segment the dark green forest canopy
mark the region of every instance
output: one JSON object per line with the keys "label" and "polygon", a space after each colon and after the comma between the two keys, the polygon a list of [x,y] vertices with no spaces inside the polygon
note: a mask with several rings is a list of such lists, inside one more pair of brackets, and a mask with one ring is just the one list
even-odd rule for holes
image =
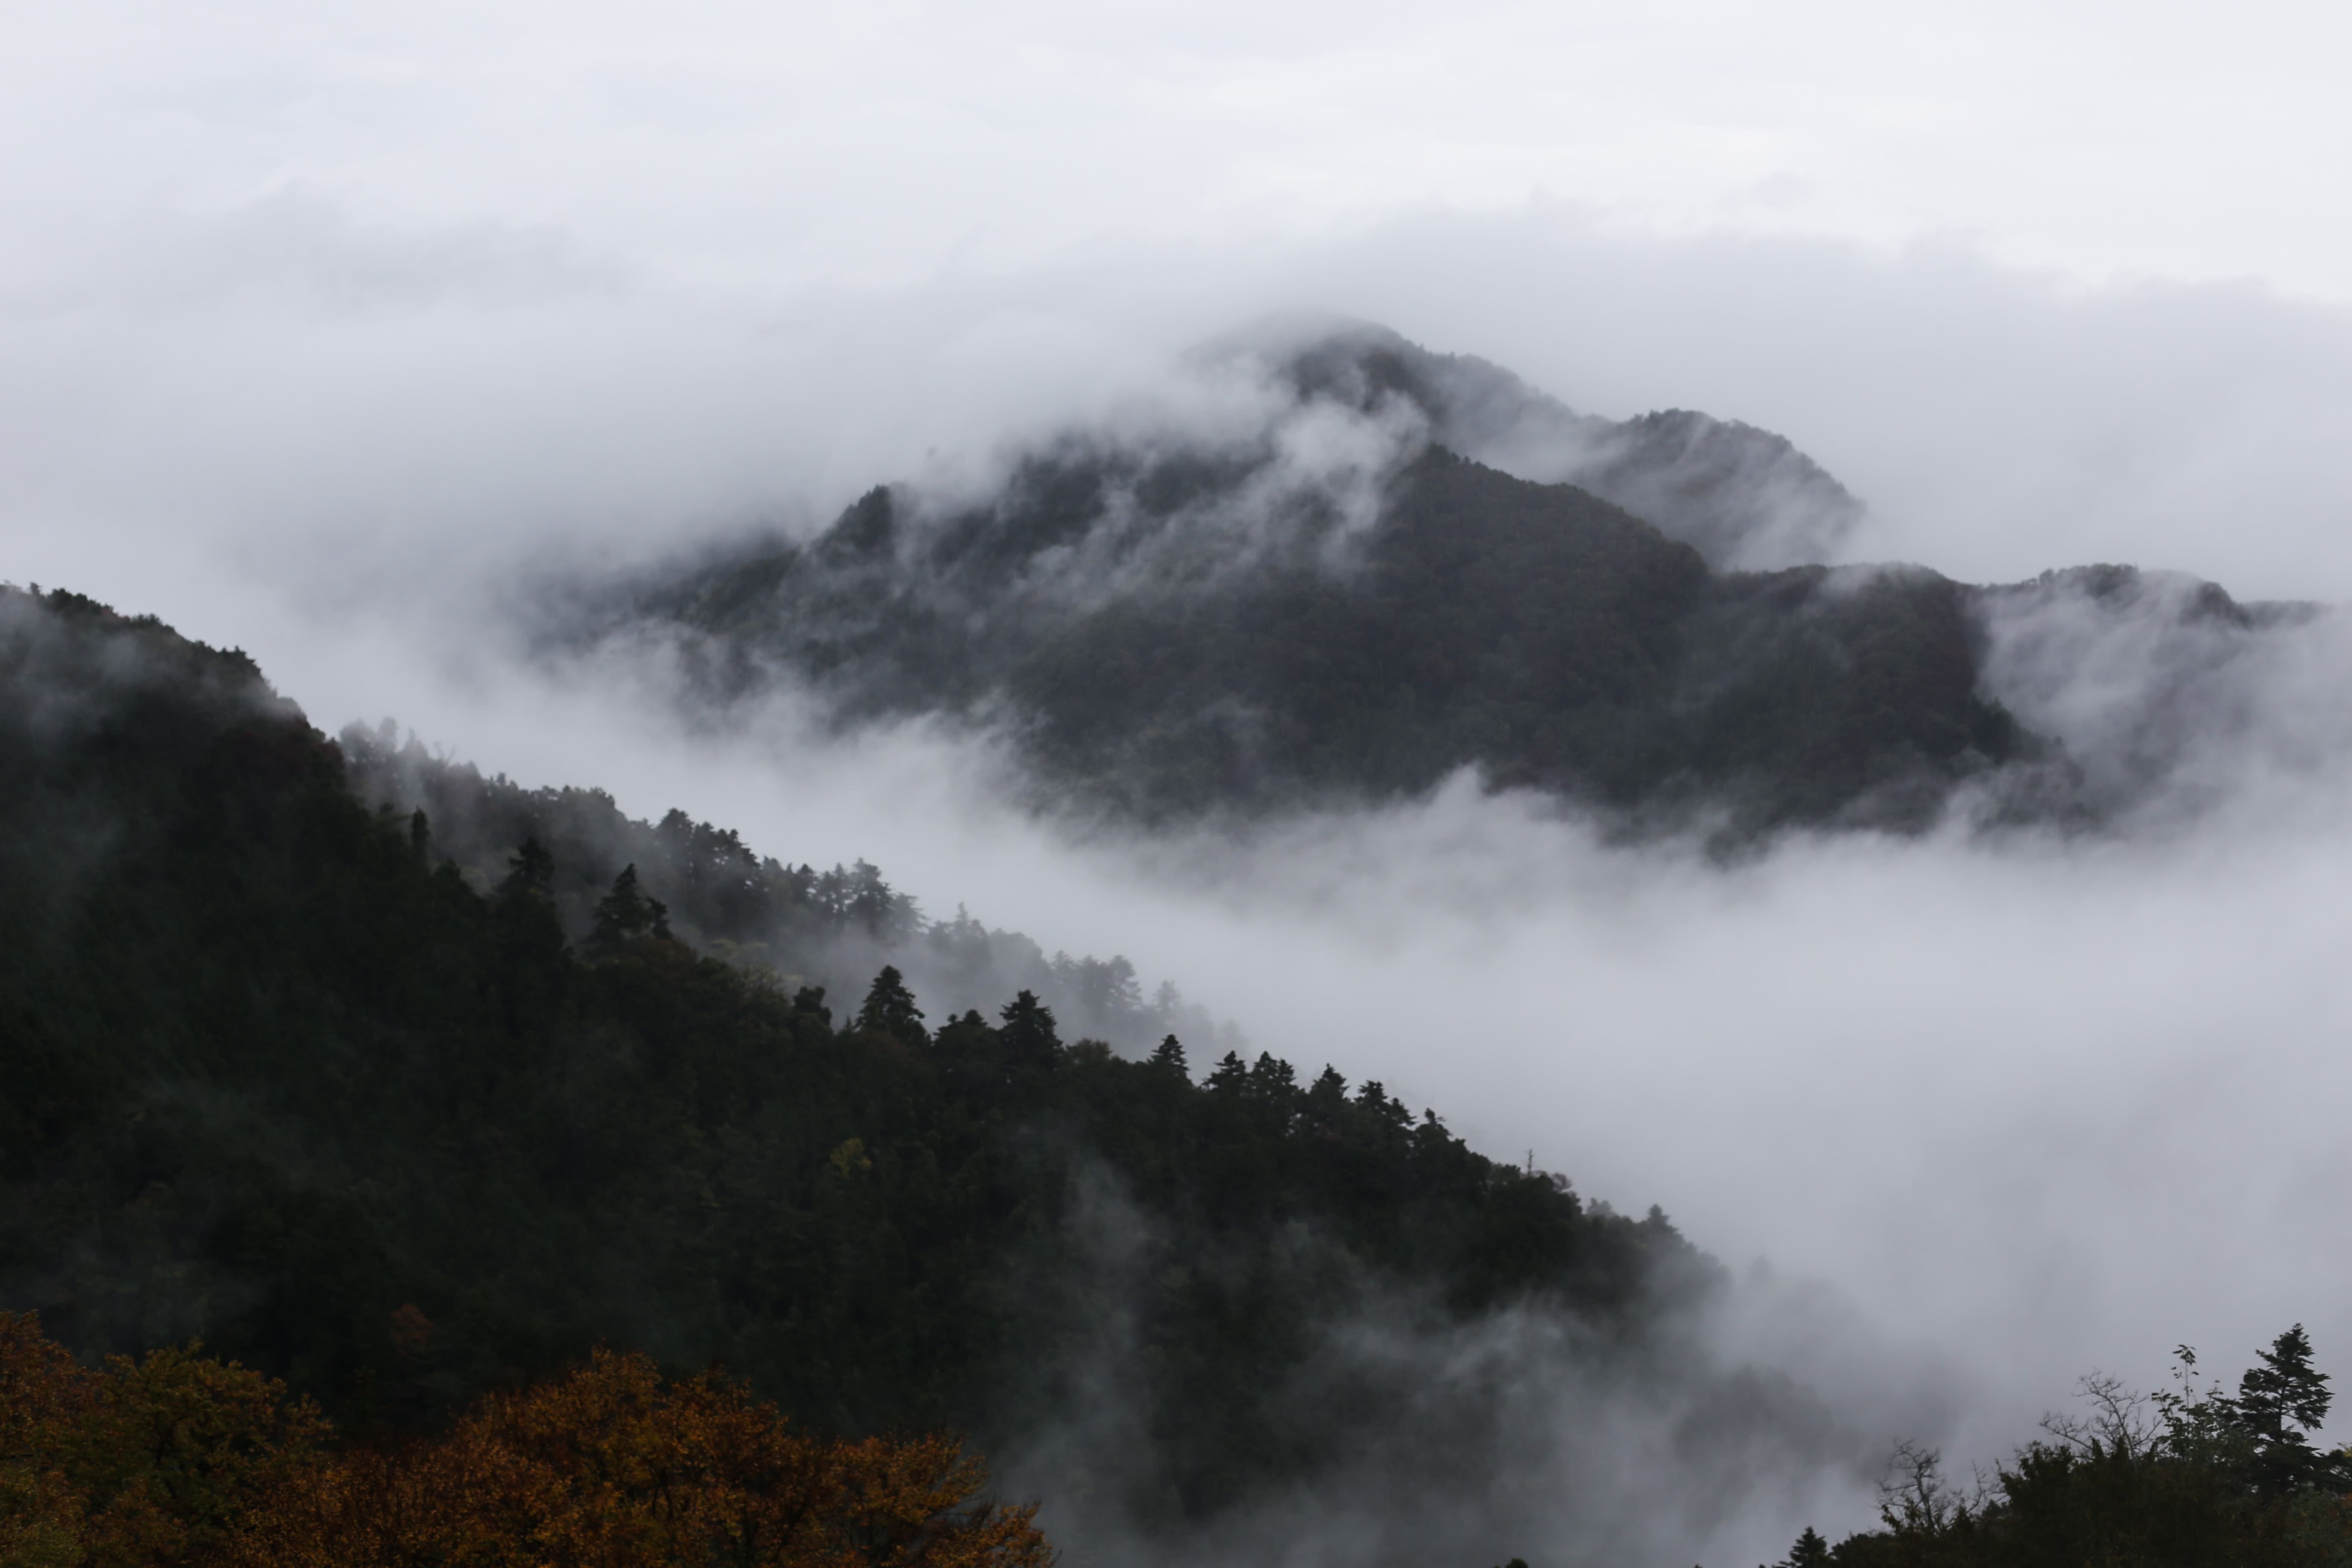
{"label": "dark green forest canopy", "polygon": [[[1518,1306],[1575,1316],[1594,1345],[1671,1354],[1664,1323],[1716,1276],[1658,1215],[1634,1221],[1583,1203],[1559,1178],[1489,1161],[1372,1085],[1230,1055],[1195,1082],[1174,1039],[1144,1059],[1062,1037],[1050,1010],[1024,993],[995,1012],[929,1019],[892,973],[842,1006],[657,934],[653,901],[690,909],[706,898],[637,865],[635,889],[614,891],[592,963],[548,896],[562,868],[519,844],[499,886],[482,890],[438,851],[431,816],[374,810],[349,789],[344,757],[237,654],[217,652],[70,595],[0,590],[0,1298],[88,1353],[202,1336],[213,1349],[287,1378],[357,1432],[429,1426],[473,1392],[561,1367],[598,1342],[649,1350],[681,1368],[719,1362],[823,1429],[953,1426],[1012,1446],[1066,1405],[1065,1376],[1115,1319],[1133,1342],[1139,1429],[1117,1479],[1142,1517],[1195,1516],[1332,1463],[1356,1431],[1412,1407],[1428,1390],[1334,1368],[1324,1330],[1373,1302],[1439,1328]],[[1475,1422],[1445,1427],[1446,1464],[1478,1464]]]}
{"label": "dark green forest canopy", "polygon": [[1195,1044],[1239,1045],[1239,1035],[1186,1001],[1169,980],[1150,990],[1127,958],[1050,953],[1023,933],[991,928],[961,910],[946,919],[929,919],[867,860],[822,870],[757,853],[738,832],[671,810],[655,824],[629,818],[606,792],[592,787],[530,788],[432,752],[389,721],[381,726],[348,726],[339,739],[350,787],[360,799],[407,817],[425,812],[435,861],[453,860],[476,890],[487,893],[505,879],[518,846],[530,841],[546,858],[541,889],[573,940],[593,936],[596,909],[622,872],[634,868],[663,902],[676,935],[696,949],[772,976],[790,991],[813,983],[854,994],[885,964],[899,967],[936,1010],[992,1009],[1019,990],[1032,990],[1051,1006],[1073,1037],[1101,1037],[1130,1055],[1144,1054],[1171,1031]]}

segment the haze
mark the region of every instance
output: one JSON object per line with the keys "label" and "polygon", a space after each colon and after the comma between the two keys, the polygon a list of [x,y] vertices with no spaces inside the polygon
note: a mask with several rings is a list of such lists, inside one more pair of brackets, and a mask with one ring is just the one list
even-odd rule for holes
{"label": "haze", "polygon": [[[791,860],[873,859],[918,896],[1078,952],[1121,952],[1301,1064],[1383,1079],[1500,1157],[1524,1152],[1622,1207],[1655,1203],[1736,1268],[1769,1260],[1737,1335],[1827,1382],[1858,1379],[1851,1346],[1949,1393],[1952,1452],[1989,1458],[2094,1366],[2152,1381],[2180,1340],[2228,1368],[2297,1319],[2340,1377],[2352,1368],[2346,1181],[2352,822],[2332,741],[2289,770],[2225,769],[2224,805],[2189,827],[2114,842],[1796,842],[1747,867],[1599,848],[1580,826],[1463,782],[1379,817],[1293,824],[1249,844],[1106,841],[1003,805],[989,752],[919,731],[827,746],[789,710],[726,736],[676,720],[657,668],[549,669],[515,658],[500,616],[533,573],[661,554],[751,521],[814,526],[874,481],[982,463],[1004,441],[1156,395],[1183,346],[1273,310],[1331,310],[1501,363],[1582,410],[1692,406],[1785,433],[1872,506],[1854,559],[1911,559],[1977,582],[2102,559],[2196,571],[2246,598],[2352,599],[2352,215],[2323,192],[2352,145],[2352,28],[2339,8],[1970,7],[1966,19],[1858,6],[1030,5],[423,7],[348,19],[288,6],[89,7],[1,21],[0,577],[71,587],[250,652],[324,729],[393,713],[438,745],[530,783],[601,783],[640,816],[680,805]],[[2326,649],[2256,726],[2274,757],[2346,689]]]}

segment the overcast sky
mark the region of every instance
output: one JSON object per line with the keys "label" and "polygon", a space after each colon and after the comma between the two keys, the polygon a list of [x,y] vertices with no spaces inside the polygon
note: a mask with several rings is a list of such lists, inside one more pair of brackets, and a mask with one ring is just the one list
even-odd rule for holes
{"label": "overcast sky", "polygon": [[2342,300],[2352,289],[2352,216],[2332,192],[2352,142],[2342,104],[2352,24],[2336,5],[1874,4],[1272,4],[1223,0],[1126,4],[419,4],[390,11],[230,2],[204,9],[105,4],[13,14],[7,25],[5,161],[16,281],[48,288],[71,248],[179,224],[205,226],[294,195],[389,236],[536,239],[546,257],[686,288],[760,293],[817,281],[872,283],[1054,263],[1103,243],[1309,239],[1412,211],[1489,214],[1564,204],[1625,233],[1768,232],[1901,247],[1938,236],[2080,281],[2252,279],[2298,296]]}
{"label": "overcast sky", "polygon": [[186,552],[216,558],[222,535],[394,553],[406,542],[654,535],[756,507],[823,513],[875,479],[1118,395],[1192,340],[1266,310],[1308,307],[1374,316],[1440,349],[1478,352],[1600,413],[1691,405],[1786,431],[1872,502],[1883,525],[1856,547],[1988,578],[2082,558],[2141,559],[2206,571],[2252,595],[2352,594],[2340,453],[2352,448],[2352,206],[2335,195],[2352,147],[2352,22],[2341,6],[1344,4],[422,5],[375,10],[230,3],[14,9],[0,25],[0,515],[16,572],[197,603]]}
{"label": "overcast sky", "polygon": [[1477,352],[1596,413],[1693,406],[1785,432],[1871,504],[1857,556],[1912,558],[1974,581],[2105,559],[2194,569],[2251,596],[2352,598],[2352,12],[2341,5],[1426,4],[501,4],[129,5],[0,10],[0,578],[69,585],[248,649],[327,728],[384,714],[527,782],[604,783],[645,816],[679,803],[793,858],[874,858],[928,900],[1168,973],[1278,1048],[1401,1083],[1504,1154],[1528,1147],[1620,1202],[1667,1201],[1707,1247],[1831,1281],[1870,1316],[1968,1358],[1997,1395],[1969,1430],[1981,1453],[2093,1361],[2152,1374],[2173,1342],[2207,1336],[2221,1365],[2298,1316],[2352,1354],[2340,1189],[2350,820],[2326,788],[2257,831],[2251,807],[2185,843],[2047,857],[1951,845],[1807,847],[1737,875],[1612,859],[1565,827],[1459,795],[1365,827],[1305,827],[1245,876],[1217,858],[1063,844],[919,736],[785,768],[758,736],[721,757],[693,753],[617,680],[550,696],[488,657],[482,587],[521,559],[656,549],[751,518],[816,522],[863,488],[1138,395],[1186,344],[1264,312],[1309,307],[1382,320],[1436,350]]}

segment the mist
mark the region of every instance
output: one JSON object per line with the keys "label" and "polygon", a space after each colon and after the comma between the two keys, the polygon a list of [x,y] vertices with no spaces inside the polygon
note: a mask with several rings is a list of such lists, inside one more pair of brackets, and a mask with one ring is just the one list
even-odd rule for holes
{"label": "mist", "polygon": [[[656,47],[602,12],[560,46],[519,11],[351,35],[249,6],[203,42],[122,10],[24,33],[0,195],[16,218],[0,274],[0,578],[69,587],[250,654],[323,730],[394,716],[447,753],[529,784],[597,784],[639,817],[678,806],[790,861],[875,861],[935,915],[956,908],[1076,953],[1123,954],[1277,1056],[1385,1083],[1497,1158],[1527,1157],[1627,1212],[1657,1204],[1738,1282],[1709,1343],[1814,1390],[1854,1445],[1671,1544],[1743,1562],[1780,1551],[1795,1525],[1867,1522],[1869,1451],[1914,1436],[1989,1461],[2095,1368],[2153,1384],[2180,1342],[2231,1373],[2289,1321],[2310,1325],[2324,1365],[2352,1372],[2352,1220],[2346,1217],[2352,857],[2341,627],[2325,616],[2255,653],[2149,670],[2132,621],[2025,601],[1995,631],[2001,696],[2097,764],[2164,752],[2179,784],[2112,833],[1796,837],[1730,866],[1682,841],[1627,849],[1555,805],[1458,776],[1424,800],[1226,832],[1133,836],[1031,809],[993,739],[921,723],[838,734],[790,690],[715,726],[685,708],[658,648],[553,663],[522,647],[516,611],[552,582],[687,554],[756,528],[808,533],[876,482],[968,483],[1024,441],[1167,398],[1186,349],[1271,313],[1305,309],[1380,321],[1439,352],[1482,354],[1585,414],[1691,407],[1784,434],[1865,503],[1843,562],[1913,561],[1973,583],[2104,561],[2179,570],[2250,600],[2352,601],[2352,343],[2343,226],[2267,137],[2320,153],[2344,142],[2327,19],[2282,14],[2275,119],[2253,128],[2171,111],[2186,79],[2218,102],[2258,77],[2252,28],[2148,27],[2126,72],[2086,68],[2116,32],[2085,11],[2050,29],[2012,114],[1959,65],[2011,56],[2016,18],[1896,39],[1873,22],[1815,67],[1803,44],[1853,19],[1811,9],[1741,65],[1626,30],[1374,7],[1349,38],[1305,7],[1252,35],[1217,7],[1113,25],[1024,6],[986,27],[814,14],[798,40],[705,7]],[[1446,120],[1493,79],[1551,107]],[[1582,92],[1538,100],[1527,78],[1583,51]],[[2210,725],[2157,734],[2152,682]]]}
{"label": "mist", "polygon": [[[435,704],[453,753],[525,755],[550,779],[599,779],[633,811],[681,804],[790,858],[872,858],[935,913],[956,905],[1073,952],[1121,953],[1310,1074],[1325,1063],[1438,1111],[1477,1149],[1568,1174],[1587,1195],[1635,1213],[1654,1202],[1733,1271],[1734,1289],[1706,1340],[1720,1362],[1789,1377],[1820,1399],[1839,1442],[1706,1529],[1678,1515],[1705,1473],[1644,1496],[1656,1555],[1776,1552],[1803,1522],[1850,1529],[1869,1520],[1874,1464],[1896,1439],[1932,1441],[1962,1464],[2003,1454],[2094,1370],[2156,1386],[2179,1342],[2231,1371],[2289,1321],[2306,1322],[2331,1365],[2351,1342],[2338,1109],[2352,1082],[2336,1045],[2352,1018],[2340,887],[2352,864],[2341,748],[2282,763],[2272,742],[2303,735],[2305,683],[2266,676],[2281,704],[2225,737],[2233,763],[2190,771],[2197,810],[2158,805],[2121,833],[1799,837],[1730,867],[1691,842],[1624,849],[1546,798],[1493,794],[1465,774],[1429,799],[1376,812],[1297,818],[1245,832],[1135,837],[1079,827],[1017,805],[1007,758],[988,742],[919,724],[836,738],[789,694],[718,735],[677,700],[658,665],[612,656],[553,687],[518,668]],[[1528,1533],[1626,1520],[1571,1489],[1528,1515]],[[1257,1523],[1338,1541],[1361,1500],[1337,1499]],[[1603,1431],[1619,1410],[1632,1435],[1662,1419],[1657,1404],[1586,1394],[1573,1405]],[[2341,689],[2324,643],[2315,679]]]}

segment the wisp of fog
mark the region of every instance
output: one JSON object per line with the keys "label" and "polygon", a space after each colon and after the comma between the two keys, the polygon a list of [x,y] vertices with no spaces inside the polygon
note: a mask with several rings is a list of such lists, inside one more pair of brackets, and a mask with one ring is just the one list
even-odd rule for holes
{"label": "wisp of fog", "polygon": [[[471,686],[417,690],[454,752],[605,785],[637,810],[680,803],[793,858],[876,858],[937,910],[955,901],[1055,946],[1126,955],[1309,1071],[1325,1062],[1440,1110],[1479,1149],[1567,1173],[1587,1194],[1634,1211],[1654,1202],[1733,1269],[1737,1287],[1707,1331],[1725,1363],[1787,1375],[1822,1401],[1837,1439],[1751,1491],[1735,1518],[1693,1521],[1675,1506],[1721,1489],[1708,1471],[1612,1512],[1565,1481],[1527,1509],[1523,1531],[1565,1541],[1603,1520],[1666,1554],[1776,1551],[1805,1519],[1856,1525],[1869,1513],[1871,1469],[1894,1440],[1916,1437],[1977,1459],[2002,1451],[2094,1369],[2153,1384],[2177,1342],[2242,1356],[2297,1320],[2326,1348],[2348,1342],[2338,1109],[2352,1082],[2336,1045],[2352,1021],[2352,983],[2339,962],[2352,922],[2336,891],[2352,868],[2341,739],[2309,754],[2345,665],[2340,642],[2299,650],[2309,668],[2269,670],[2236,699],[2225,745],[2189,773],[2196,801],[2155,811],[2137,831],[1800,837],[1728,867],[1690,845],[1615,847],[1553,804],[1455,779],[1433,798],[1376,812],[1298,818],[1231,837],[1080,835],[1007,803],[1003,757],[986,743],[919,725],[834,738],[787,694],[722,734],[682,718],[659,667],[613,657],[550,675],[515,664],[477,668]],[[1658,1414],[1654,1402],[1612,1404],[1584,1389],[1557,1409]],[[1317,1501],[1328,1521],[1355,1518],[1346,1498]],[[1303,1502],[1265,1530],[1303,1531]]]}
{"label": "wisp of fog", "polygon": [[[481,175],[499,218],[459,222],[383,168],[346,186],[241,178],[207,201],[123,219],[67,178],[38,182],[59,239],[11,253],[0,299],[0,577],[72,588],[253,655],[323,730],[392,716],[444,752],[531,784],[599,784],[638,817],[680,807],[789,862],[876,861],[932,916],[956,908],[1073,953],[1119,954],[1300,1068],[1380,1080],[1496,1158],[1527,1161],[1629,1214],[1657,1205],[1732,1280],[1692,1335],[1722,1379],[1674,1387],[1580,1362],[1560,1321],[1513,1315],[1452,1339],[1396,1313],[1345,1326],[1333,1375],[1420,1378],[1433,1419],[1482,1407],[1516,1457],[1480,1482],[1478,1520],[1373,1447],[1328,1491],[1286,1498],[1196,1542],[1145,1548],[1076,1497],[1052,1501],[1045,1522],[1089,1554],[1344,1563],[1372,1537],[1432,1556],[1466,1542],[1534,1561],[1762,1562],[1802,1526],[1861,1527],[1891,1444],[1927,1441],[1962,1465],[2003,1454],[2095,1369],[2152,1385],[2179,1342],[2233,1370],[2289,1322],[2308,1324],[2325,1365],[2352,1373],[2352,1160],[2340,1128],[2352,1095],[2352,647],[2335,612],[2296,608],[2256,640],[2193,616],[2207,579],[2244,601],[2352,601],[2352,317],[2256,283],[2103,280],[2023,271],[1928,224],[1625,224],[1603,198],[1368,201],[1339,220],[1286,226],[1248,205],[1325,166],[1306,156],[1197,194],[1191,224],[1088,226],[1058,196],[1022,195],[1059,226],[1015,244],[937,175],[936,207],[826,232],[764,219],[660,250],[664,191],[564,217],[562,156],[532,154]],[[1987,685],[2125,809],[2097,831],[1952,825],[1922,837],[1794,833],[1728,861],[1691,838],[1628,846],[1557,802],[1459,773],[1423,799],[1255,823],[1134,832],[1036,810],[1000,736],[928,720],[841,730],[789,682],[714,717],[686,700],[670,650],[654,638],[554,659],[517,630],[553,593],[763,531],[808,536],[874,483],[981,488],[1022,445],[1073,426],[1234,412],[1177,370],[1190,346],[1300,306],[1386,323],[1433,349],[1484,355],[1585,416],[1687,407],[1780,431],[1862,500],[1839,563],[1916,562],[1967,582],[2021,584],[1987,617]],[[1066,1423],[1008,1473],[1038,1489],[1122,1431],[1120,1344],[1109,1331]],[[1299,426],[1292,456],[1360,509],[1379,471],[1344,428]],[[2099,599],[2035,574],[2101,562],[2173,570]],[[707,217],[767,153],[675,198]],[[1115,1278],[1122,1198],[1087,1195]],[[134,148],[111,152],[102,195],[147,165]],[[807,174],[813,210],[847,176]],[[952,143],[933,125],[891,156]]]}

